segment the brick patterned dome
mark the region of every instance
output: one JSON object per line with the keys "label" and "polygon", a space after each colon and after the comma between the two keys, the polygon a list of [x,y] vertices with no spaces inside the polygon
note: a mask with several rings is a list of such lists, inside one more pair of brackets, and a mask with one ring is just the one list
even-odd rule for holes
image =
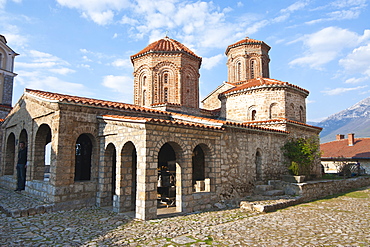
{"label": "brick patterned dome", "polygon": [[136,54],[131,56],[131,60],[132,60],[141,56],[152,53],[185,53],[200,60],[202,59],[184,45],[177,41],[166,36],[165,38],[161,39],[150,44],[142,50]]}

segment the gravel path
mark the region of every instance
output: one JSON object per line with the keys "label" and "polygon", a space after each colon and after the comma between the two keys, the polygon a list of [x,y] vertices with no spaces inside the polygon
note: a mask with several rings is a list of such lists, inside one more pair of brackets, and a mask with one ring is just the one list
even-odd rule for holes
{"label": "gravel path", "polygon": [[[240,209],[206,212],[146,221],[135,220],[128,214],[119,214],[97,208],[87,208],[76,210],[44,213],[26,217],[12,218],[3,213],[0,214],[0,246],[370,246],[370,186],[353,192],[327,199],[306,203],[269,213],[263,213],[247,211]],[[13,194],[15,193],[1,189],[0,205],[5,203],[5,194]]]}

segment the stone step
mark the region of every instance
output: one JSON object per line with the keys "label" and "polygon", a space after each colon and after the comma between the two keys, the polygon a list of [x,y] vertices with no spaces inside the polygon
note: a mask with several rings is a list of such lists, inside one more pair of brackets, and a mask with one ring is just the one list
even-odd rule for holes
{"label": "stone step", "polygon": [[283,195],[285,194],[283,190],[268,190],[270,191],[266,191],[262,194],[265,196],[278,196]]}
{"label": "stone step", "polygon": [[258,192],[262,192],[272,190],[274,189],[274,186],[270,185],[256,185],[255,187],[255,191]]}

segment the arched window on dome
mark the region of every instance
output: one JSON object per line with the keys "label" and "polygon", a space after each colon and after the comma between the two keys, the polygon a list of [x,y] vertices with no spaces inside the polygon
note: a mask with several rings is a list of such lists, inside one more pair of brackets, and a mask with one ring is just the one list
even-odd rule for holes
{"label": "arched window on dome", "polygon": [[251,119],[252,121],[256,120],[256,110],[252,110],[251,115]]}
{"label": "arched window on dome", "polygon": [[3,65],[2,60],[2,53],[0,53],[0,70],[2,67],[2,63]]}
{"label": "arched window on dome", "polygon": [[168,88],[164,88],[164,102],[168,102]]}
{"label": "arched window on dome", "polygon": [[163,76],[163,83],[166,83],[164,84],[168,83],[168,78],[169,80],[168,76],[169,78],[168,73],[164,73]]}
{"label": "arched window on dome", "polygon": [[142,86],[145,87],[146,86],[146,82],[147,78],[148,77],[144,76],[142,82]]}
{"label": "arched window on dome", "polygon": [[146,90],[143,90],[142,104],[144,107],[146,104]]}
{"label": "arched window on dome", "polygon": [[236,79],[237,83],[239,81],[241,81],[241,62],[238,62],[236,68]]}
{"label": "arched window on dome", "polygon": [[250,65],[250,71],[251,79],[255,78],[255,60],[251,60]]}
{"label": "arched window on dome", "polygon": [[304,110],[302,106],[300,106],[299,113],[299,120],[300,122],[304,122]]}

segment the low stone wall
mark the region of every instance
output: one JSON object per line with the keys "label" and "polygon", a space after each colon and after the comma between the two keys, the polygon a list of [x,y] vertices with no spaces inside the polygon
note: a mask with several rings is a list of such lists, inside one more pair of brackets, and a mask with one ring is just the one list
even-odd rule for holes
{"label": "low stone wall", "polygon": [[358,177],[350,178],[346,179],[330,180],[310,181],[302,183],[291,183],[280,181],[269,181],[276,188],[284,190],[285,194],[292,195],[297,195],[301,197],[301,201],[308,201],[317,199],[336,194],[348,191],[352,189],[364,187],[370,185],[370,176],[362,176]]}

